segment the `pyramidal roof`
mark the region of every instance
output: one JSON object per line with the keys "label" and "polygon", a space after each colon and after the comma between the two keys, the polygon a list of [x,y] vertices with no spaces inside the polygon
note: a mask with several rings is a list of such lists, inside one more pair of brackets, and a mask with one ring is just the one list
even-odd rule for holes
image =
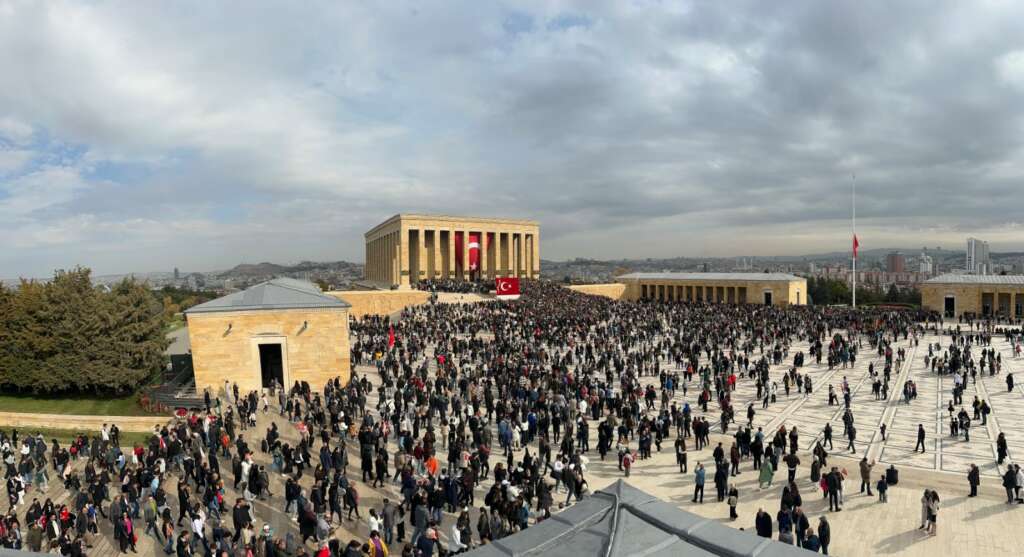
{"label": "pyramidal roof", "polygon": [[305,281],[288,278],[276,278],[253,286],[245,290],[227,295],[193,307],[185,311],[186,315],[190,314],[239,311],[321,308],[346,308],[351,306],[342,300],[322,293],[315,284]]}
{"label": "pyramidal roof", "polygon": [[751,531],[741,531],[712,520],[690,513],[627,484],[621,479],[544,521],[510,536],[496,540],[467,553],[466,557],[546,557],[552,555],[570,557],[631,556],[642,557],[715,556],[738,557],[786,557],[810,554],[805,550],[773,540],[759,537]]}

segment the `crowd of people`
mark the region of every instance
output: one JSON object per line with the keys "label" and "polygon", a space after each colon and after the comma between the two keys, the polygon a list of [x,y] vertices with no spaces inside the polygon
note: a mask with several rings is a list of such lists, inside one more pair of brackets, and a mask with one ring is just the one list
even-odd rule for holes
{"label": "crowd of people", "polygon": [[[714,446],[711,462],[693,462],[694,501],[702,503],[706,478],[735,520],[741,495],[735,481],[748,461],[763,489],[772,488],[776,471],[785,468],[776,514],[760,511],[752,517],[757,533],[827,554],[832,534],[826,516],[814,522],[805,514],[798,473],[800,434],[795,427],[766,432],[755,426],[756,405],[766,409],[784,396],[809,396],[817,386],[804,368],[812,361],[842,371],[872,352],[880,366],[869,365],[873,393],[886,396],[910,345],[941,327],[938,316],[925,311],[616,301],[580,294],[546,281],[523,281],[523,297],[515,303],[433,304],[407,308],[397,320],[373,315],[351,322],[351,364],[359,372],[316,389],[305,383],[245,394],[229,383],[218,393],[206,392],[205,407],[154,431],[145,444],[123,448],[115,428],[67,445],[12,433],[1,438],[11,510],[0,524],[0,545],[37,550],[55,547],[67,555],[85,555],[105,520],[120,551],[134,551],[139,536],[152,536],[168,554],[367,557],[452,555],[524,530],[591,492],[588,474],[596,462],[612,459],[625,476],[664,446],[674,446],[680,472],[690,474],[689,451]],[[813,447],[808,473],[836,513],[843,507],[846,469],[828,461],[833,450],[830,423]],[[950,348],[928,347],[936,371],[972,369],[974,337],[954,333]],[[845,378],[828,388],[829,403],[843,407],[844,434],[855,451],[854,392]],[[25,487],[34,483],[45,493],[47,481],[61,481],[68,495],[65,502],[29,500]],[[261,513],[273,496],[284,500],[279,511],[297,523],[297,530],[277,528]],[[861,460],[861,489],[871,495],[873,462]],[[758,394],[744,409],[736,397],[737,386],[745,382]],[[382,493],[380,505],[361,508],[361,494]],[[999,355],[983,351],[977,368],[997,366]],[[884,475],[874,486],[882,503],[890,483]],[[337,528],[369,535],[340,542]]]}
{"label": "crowd of people", "polygon": [[413,288],[420,290],[431,292],[468,293],[486,294],[494,289],[494,282],[485,280],[471,280],[435,279],[424,279],[412,284]]}

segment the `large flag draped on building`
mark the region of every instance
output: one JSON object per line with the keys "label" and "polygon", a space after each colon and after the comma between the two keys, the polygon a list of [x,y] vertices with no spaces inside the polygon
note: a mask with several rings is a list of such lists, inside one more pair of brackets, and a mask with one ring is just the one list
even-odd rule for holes
{"label": "large flag draped on building", "polygon": [[479,234],[471,233],[468,236],[468,270],[471,272],[475,272],[479,269],[480,249],[480,239]]}

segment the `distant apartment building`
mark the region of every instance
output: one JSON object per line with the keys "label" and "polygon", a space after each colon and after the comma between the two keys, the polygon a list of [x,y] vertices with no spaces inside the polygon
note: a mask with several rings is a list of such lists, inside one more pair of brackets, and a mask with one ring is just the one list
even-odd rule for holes
{"label": "distant apartment building", "polygon": [[905,272],[906,261],[904,255],[898,252],[891,252],[886,257],[886,270],[890,273],[901,273]]}
{"label": "distant apartment building", "polygon": [[990,270],[989,244],[985,241],[974,238],[968,238],[966,249],[966,263],[965,267],[968,273],[982,275],[989,274]]}
{"label": "distant apartment building", "polygon": [[[920,284],[934,276],[934,272],[919,272],[911,271],[893,272],[878,270],[868,270],[864,271],[858,270],[856,275],[858,288],[885,290],[894,285],[898,288],[916,288]],[[823,266],[812,275],[813,277],[840,280],[852,286],[853,272],[845,266]]]}
{"label": "distant apartment building", "polygon": [[919,272],[922,273],[932,274],[934,271],[934,265],[933,261],[931,257],[925,253],[922,253],[919,260]]}

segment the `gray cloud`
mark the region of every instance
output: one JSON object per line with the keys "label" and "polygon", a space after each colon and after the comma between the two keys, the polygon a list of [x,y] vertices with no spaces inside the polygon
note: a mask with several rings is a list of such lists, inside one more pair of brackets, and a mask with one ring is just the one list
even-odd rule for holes
{"label": "gray cloud", "polygon": [[799,1],[720,3],[599,2],[312,4],[249,3],[243,13],[217,4],[194,7],[150,3],[30,4],[0,2],[0,262],[0,276],[49,274],[49,269],[83,263],[103,272],[229,266],[241,260],[362,259],[362,231],[397,211],[422,211],[531,217],[542,221],[545,258],[782,253],[843,249],[848,245],[850,174],[857,173],[862,245],[959,245],[966,234],[986,235],[1001,246],[1024,248],[1018,208],[1024,159],[1024,43],[1018,31],[1024,8],[1013,3]]}

